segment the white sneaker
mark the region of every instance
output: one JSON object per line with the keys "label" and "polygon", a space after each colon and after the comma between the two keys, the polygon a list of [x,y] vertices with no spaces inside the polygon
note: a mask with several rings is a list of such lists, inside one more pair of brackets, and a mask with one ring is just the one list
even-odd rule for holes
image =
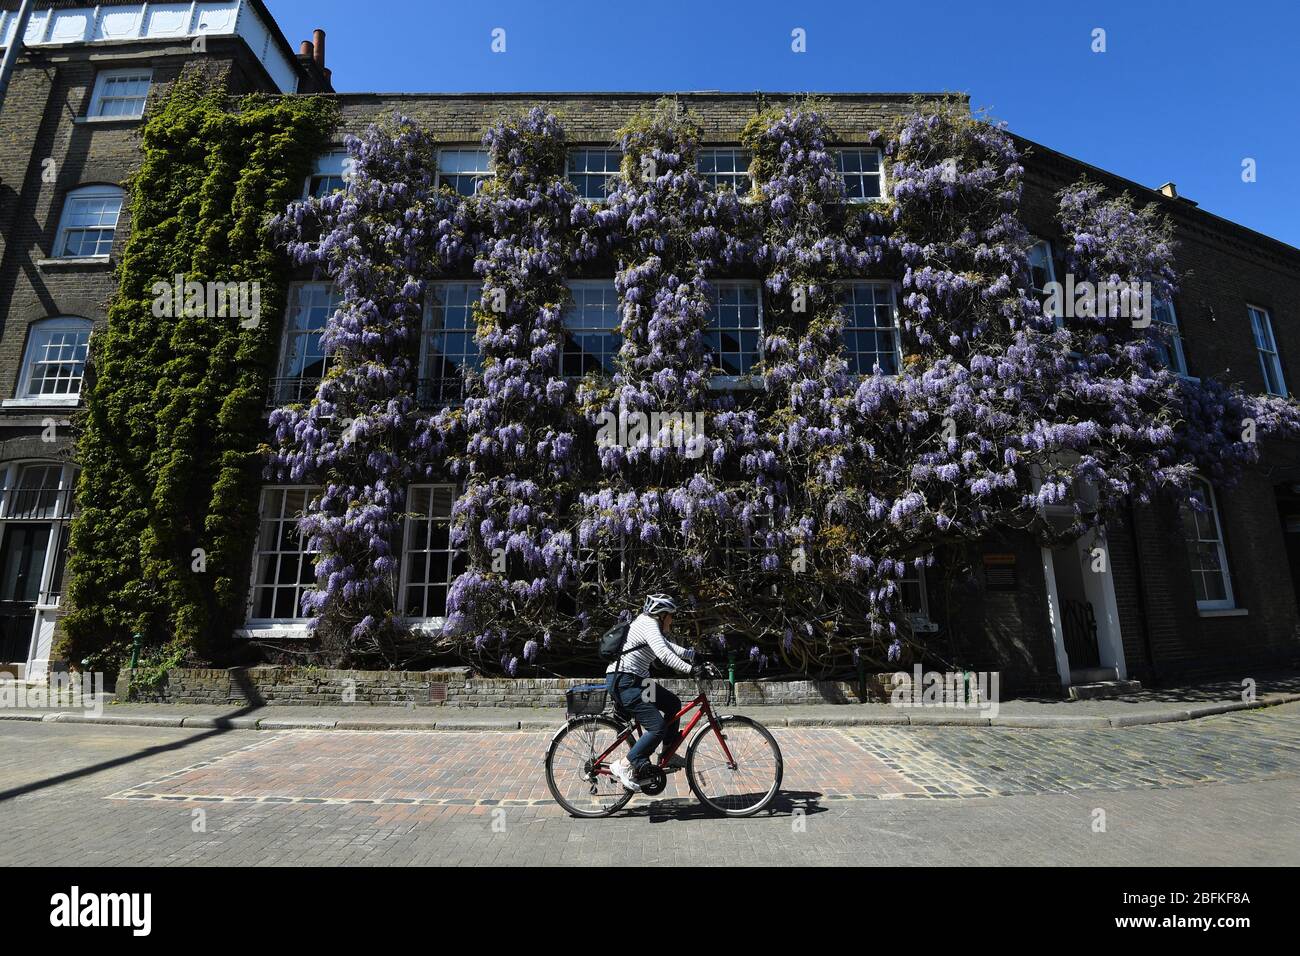
{"label": "white sneaker", "polygon": [[610,767],[611,774],[628,790],[635,792],[640,792],[642,788],[637,782],[632,768],[629,761],[623,757],[613,763]]}

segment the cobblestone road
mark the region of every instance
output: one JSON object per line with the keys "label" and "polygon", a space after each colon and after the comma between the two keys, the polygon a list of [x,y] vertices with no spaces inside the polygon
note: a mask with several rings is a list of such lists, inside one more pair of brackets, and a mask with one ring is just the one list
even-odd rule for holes
{"label": "cobblestone road", "polygon": [[571,821],[548,798],[540,764],[550,735],[538,733],[282,732],[213,731],[0,722],[0,864],[493,864],[660,862],[677,864],[950,863],[1300,864],[1300,704],[1188,722],[1094,732],[944,728],[795,728],[776,731],[786,759],[784,790],[772,813],[744,821],[708,818],[687,794],[680,773],[662,798],[637,798],[624,813],[604,821]]}

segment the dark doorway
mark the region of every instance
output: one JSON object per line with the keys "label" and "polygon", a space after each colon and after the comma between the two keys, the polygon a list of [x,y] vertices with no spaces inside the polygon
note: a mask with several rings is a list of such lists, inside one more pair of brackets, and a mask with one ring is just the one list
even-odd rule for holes
{"label": "dark doorway", "polygon": [[51,536],[51,526],[47,523],[33,524],[11,524],[4,528],[3,543],[0,547],[0,662],[24,664],[27,660],[35,618],[35,609],[40,593],[40,587]]}

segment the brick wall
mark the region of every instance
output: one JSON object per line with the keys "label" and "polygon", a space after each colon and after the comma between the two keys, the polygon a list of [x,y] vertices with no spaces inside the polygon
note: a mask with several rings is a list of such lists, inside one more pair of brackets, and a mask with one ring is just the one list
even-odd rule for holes
{"label": "brick wall", "polygon": [[[116,47],[108,54],[68,48],[39,63],[19,66],[0,126],[0,397],[13,396],[30,323],[53,315],[79,315],[102,321],[114,278],[109,267],[38,264],[51,250],[64,195],[78,184],[125,181],[138,162],[138,123],[79,124],[97,70],[111,58],[145,56],[155,67],[155,94],[163,94],[184,64],[196,59],[187,46]],[[1300,479],[1294,449],[1270,449],[1268,465],[1233,489],[1219,489],[1230,563],[1244,617],[1207,617],[1196,612],[1177,513],[1165,504],[1143,508],[1111,529],[1112,557],[1127,663],[1147,680],[1292,660],[1299,649],[1295,592],[1273,487]],[[1226,374],[1254,391],[1263,387],[1245,308],[1247,302],[1270,309],[1286,373],[1300,375],[1300,251],[1038,146],[1029,146],[1024,214],[1031,231],[1060,244],[1053,221],[1055,191],[1085,175],[1160,205],[1176,221],[1183,286],[1174,302],[1192,375]],[[1021,690],[1058,689],[1040,555],[1031,542],[989,543],[1015,552],[1020,585],[1015,592],[989,592],[979,574],[956,586],[945,632],[935,638],[935,651],[973,668],[1003,672],[1007,685]],[[485,128],[503,114],[542,105],[561,116],[572,143],[610,143],[617,129],[660,94],[348,94],[337,97],[343,113],[339,139],[394,111],[413,117],[446,143],[478,142]],[[702,121],[707,142],[732,143],[754,112],[789,98],[781,94],[682,94],[677,98]],[[843,142],[856,142],[914,108],[909,95],[846,94],[828,97],[828,118]],[[42,443],[40,416],[0,409],[0,461],[65,455],[71,450],[65,424],[56,443]],[[265,87],[265,77],[238,41],[212,41],[204,61],[217,68],[228,88],[238,91]],[[41,159],[56,158],[56,180],[43,183]],[[120,255],[127,224],[124,217],[114,256]]]}
{"label": "brick wall", "polygon": [[[603,682],[601,678],[481,678],[472,676],[466,667],[423,672],[336,670],[294,667],[255,667],[224,669],[184,668],[171,669],[162,685],[152,692],[136,692],[135,700],[157,703],[292,706],[345,705],[368,706],[443,706],[459,708],[565,707],[565,692],[571,687]],[[862,701],[861,689],[855,684],[830,681],[795,680],[791,681],[741,681],[736,684],[737,703],[750,706],[812,704],[844,704]],[[889,675],[868,675],[866,700],[888,700]],[[684,699],[694,698],[697,688],[692,680],[670,679],[659,682]],[[126,700],[130,691],[130,671],[122,671],[117,686],[118,699]]]}

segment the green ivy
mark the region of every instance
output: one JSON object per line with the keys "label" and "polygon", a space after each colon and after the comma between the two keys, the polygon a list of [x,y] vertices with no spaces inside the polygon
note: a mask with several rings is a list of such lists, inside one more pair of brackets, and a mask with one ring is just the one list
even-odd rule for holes
{"label": "green ivy", "polygon": [[[278,345],[289,268],[264,226],[298,196],[315,158],[327,147],[337,122],[337,105],[329,98],[248,96],[233,100],[203,72],[182,75],[164,102],[149,114],[142,132],[143,163],[129,185],[131,227],[106,325],[92,339],[86,411],[78,424],[78,515],[73,519],[68,570],[70,605],[59,654],[113,672],[128,656],[133,634],[140,633],[149,658],[220,660],[242,615],[256,526],[267,383]],[[188,282],[257,282],[261,308],[256,322],[234,315],[156,315],[157,282],[174,283],[178,274]]]}

